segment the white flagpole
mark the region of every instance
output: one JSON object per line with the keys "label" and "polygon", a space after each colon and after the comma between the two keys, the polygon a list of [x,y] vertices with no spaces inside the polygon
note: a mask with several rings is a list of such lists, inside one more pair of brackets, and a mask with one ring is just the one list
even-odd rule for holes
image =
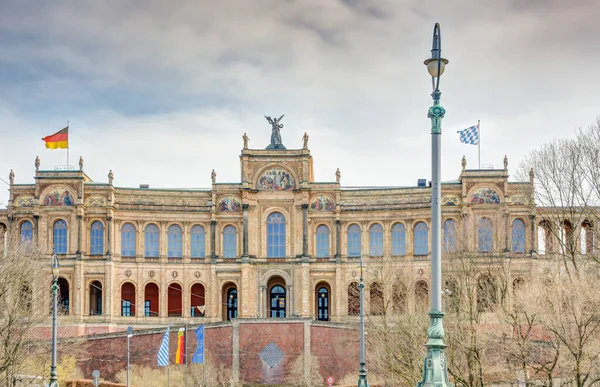
{"label": "white flagpole", "polygon": [[480,151],[481,136],[480,131],[480,120],[478,120],[477,130],[478,134],[478,159],[479,169],[481,169]]}
{"label": "white flagpole", "polygon": [[[69,170],[69,140],[67,135],[67,170]],[[67,120],[67,132],[68,134],[69,124],[69,120]]]}

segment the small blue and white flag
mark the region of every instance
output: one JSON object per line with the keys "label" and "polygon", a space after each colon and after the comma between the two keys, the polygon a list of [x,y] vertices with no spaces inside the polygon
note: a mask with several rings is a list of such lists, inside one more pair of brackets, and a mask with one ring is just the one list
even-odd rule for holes
{"label": "small blue and white flag", "polygon": [[204,363],[204,325],[201,325],[200,327],[195,330],[196,337],[197,341],[197,347],[192,358],[192,362],[195,363]]}
{"label": "small blue and white flag", "polygon": [[169,364],[169,327],[167,327],[166,331],[161,344],[158,354],[158,366],[168,366]]}
{"label": "small blue and white flag", "polygon": [[456,132],[460,134],[460,140],[462,143],[474,145],[478,145],[479,141],[479,125],[479,124],[460,131]]}

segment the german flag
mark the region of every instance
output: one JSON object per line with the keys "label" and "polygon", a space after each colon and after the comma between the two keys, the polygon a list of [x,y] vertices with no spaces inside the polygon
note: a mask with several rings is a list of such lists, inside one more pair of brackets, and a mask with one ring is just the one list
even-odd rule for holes
{"label": "german flag", "polygon": [[68,148],[68,126],[52,135],[50,135],[41,139],[46,142],[45,143],[46,148],[53,149],[61,148],[62,149]]}
{"label": "german flag", "polygon": [[179,328],[178,333],[177,347],[175,364],[185,364],[185,329],[183,328]]}

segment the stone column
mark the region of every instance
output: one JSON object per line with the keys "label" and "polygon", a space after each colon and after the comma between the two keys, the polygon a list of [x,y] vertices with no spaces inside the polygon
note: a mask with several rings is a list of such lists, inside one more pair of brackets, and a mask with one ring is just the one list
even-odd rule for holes
{"label": "stone column", "polygon": [[12,236],[13,223],[15,218],[14,217],[9,215],[8,218],[7,238],[7,241],[10,241]]}
{"label": "stone column", "polygon": [[242,258],[247,260],[248,258],[248,210],[249,206],[248,204],[244,204],[242,205],[243,213],[243,241]]}
{"label": "stone column", "polygon": [[112,223],[113,218],[109,215],[107,218],[107,249],[106,253],[109,258],[112,254],[112,245],[113,221]]}
{"label": "stone column", "polygon": [[309,205],[307,204],[302,204],[303,218],[303,254],[302,254],[304,258],[308,258],[308,209]]}
{"label": "stone column", "polygon": [[34,221],[33,240],[35,245],[39,246],[39,215],[34,215]]}
{"label": "stone column", "polygon": [[83,216],[81,215],[77,215],[78,227],[77,252],[75,253],[80,256],[82,253],[82,244],[83,228],[83,224],[82,220]]}
{"label": "stone column", "polygon": [[293,290],[293,286],[291,285],[287,285],[286,288],[287,297],[286,304],[287,310],[287,317],[293,317],[294,313],[294,303]]}
{"label": "stone column", "polygon": [[267,299],[266,290],[266,286],[261,284],[260,288],[259,315],[259,317],[263,318],[266,317],[270,317],[267,315],[268,309],[266,306],[265,299]]}
{"label": "stone column", "polygon": [[210,226],[211,224],[211,258],[212,262],[215,262],[217,256],[216,255],[216,228],[217,220],[212,220]]}
{"label": "stone column", "polygon": [[338,262],[341,260],[341,222],[340,220],[336,220],[336,252],[335,257]]}

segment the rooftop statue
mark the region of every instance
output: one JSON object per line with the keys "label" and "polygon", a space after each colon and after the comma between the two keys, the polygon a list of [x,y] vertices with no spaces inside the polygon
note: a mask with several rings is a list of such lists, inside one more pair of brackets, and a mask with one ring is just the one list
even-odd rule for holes
{"label": "rooftop statue", "polygon": [[269,116],[264,116],[267,120],[272,126],[272,131],[270,145],[265,149],[287,149],[283,146],[280,131],[280,129],[284,127],[284,125],[280,123],[284,115],[283,115],[276,119],[273,119]]}

